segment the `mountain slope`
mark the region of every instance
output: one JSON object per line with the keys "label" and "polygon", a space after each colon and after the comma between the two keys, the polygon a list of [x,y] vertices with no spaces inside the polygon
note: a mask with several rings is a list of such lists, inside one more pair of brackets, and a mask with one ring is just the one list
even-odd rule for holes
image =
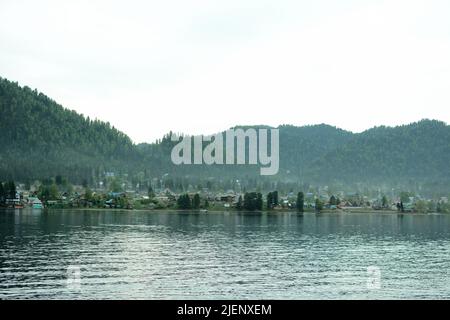
{"label": "mountain slope", "polygon": [[22,181],[59,176],[64,176],[74,183],[99,181],[107,171],[128,174],[130,180],[141,183],[166,175],[191,179],[191,183],[198,183],[202,180],[209,179],[235,181],[236,179],[281,181],[315,185],[350,185],[361,184],[374,187],[408,187],[450,190],[450,126],[436,120],[424,120],[413,124],[395,127],[378,127],[356,134],[324,124],[300,127],[285,125],[280,126],[280,170],[277,176],[260,178],[258,165],[215,165],[211,166],[191,165],[176,166],[171,163],[170,156],[173,145],[170,133],[156,143],[134,145],[128,136],[108,124],[97,120],[93,121],[63,107],[41,93],[0,78],[0,180],[12,179]]}
{"label": "mountain slope", "polygon": [[33,179],[51,176],[58,174],[69,176],[73,178],[91,176],[90,172],[101,167],[107,170],[126,168],[128,162],[137,159],[136,151],[130,139],[124,134],[115,129],[108,124],[97,120],[93,121],[74,112],[66,109],[44,95],[27,87],[21,88],[16,84],[0,77],[0,177],[15,179]]}
{"label": "mountain slope", "polygon": [[361,182],[381,184],[386,182],[407,184],[419,182],[425,182],[446,183],[450,182],[450,127],[443,122],[432,120],[423,120],[416,123],[395,127],[377,127],[355,135],[351,141],[328,153],[312,165],[308,173],[311,179],[316,179],[321,181],[330,180],[335,180],[348,183],[353,182]]}

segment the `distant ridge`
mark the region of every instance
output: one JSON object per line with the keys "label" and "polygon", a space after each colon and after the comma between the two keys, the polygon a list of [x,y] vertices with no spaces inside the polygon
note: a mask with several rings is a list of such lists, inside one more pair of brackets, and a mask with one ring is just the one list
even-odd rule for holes
{"label": "distant ridge", "polygon": [[[260,178],[256,166],[173,166],[170,161],[170,152],[173,145],[169,134],[153,144],[133,144],[130,138],[107,123],[90,119],[64,108],[43,94],[0,77],[0,180],[12,179],[26,181],[62,175],[77,183],[84,181],[93,182],[107,172],[125,173],[132,177],[144,175],[146,180],[166,174],[177,176],[194,176],[199,179],[209,179]],[[348,185],[363,184],[387,187],[394,186],[413,186],[420,188],[450,190],[450,126],[441,121],[425,119],[414,123],[394,127],[378,126],[360,133],[354,133],[324,124],[299,127],[288,125],[280,125],[280,170],[278,175],[271,178],[286,181],[294,181],[318,185]]]}

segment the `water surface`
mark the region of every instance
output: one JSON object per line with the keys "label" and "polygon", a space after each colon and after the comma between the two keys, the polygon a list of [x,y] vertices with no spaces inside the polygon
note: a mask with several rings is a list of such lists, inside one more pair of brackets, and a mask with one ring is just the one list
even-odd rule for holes
{"label": "water surface", "polygon": [[344,214],[316,214],[276,213],[272,214],[238,213],[147,212],[127,211],[69,211],[12,210],[0,212],[0,299],[262,299],[395,299],[450,298],[450,215]]}

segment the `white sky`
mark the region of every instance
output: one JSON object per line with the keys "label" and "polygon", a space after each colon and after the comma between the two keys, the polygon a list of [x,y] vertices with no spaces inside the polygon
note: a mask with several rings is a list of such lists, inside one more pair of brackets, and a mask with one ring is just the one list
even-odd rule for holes
{"label": "white sky", "polygon": [[266,124],[275,126],[286,123],[297,125],[326,123],[357,132],[376,125],[395,125],[432,117],[450,123],[450,0],[434,1],[392,0],[384,1],[314,0],[302,1],[228,0],[100,1],[0,0],[0,76],[38,89],[66,107],[95,118],[107,121],[130,136],[136,142],[152,142],[170,130],[193,134],[216,132],[238,124]]}

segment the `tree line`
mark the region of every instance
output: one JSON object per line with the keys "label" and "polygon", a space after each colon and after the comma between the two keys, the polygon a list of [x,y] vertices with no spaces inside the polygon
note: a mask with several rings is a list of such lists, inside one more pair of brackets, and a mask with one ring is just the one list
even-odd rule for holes
{"label": "tree line", "polygon": [[16,197],[16,186],[14,182],[15,181],[10,181],[3,183],[0,180],[0,205],[3,206],[6,204],[6,200],[9,199],[15,199]]}

